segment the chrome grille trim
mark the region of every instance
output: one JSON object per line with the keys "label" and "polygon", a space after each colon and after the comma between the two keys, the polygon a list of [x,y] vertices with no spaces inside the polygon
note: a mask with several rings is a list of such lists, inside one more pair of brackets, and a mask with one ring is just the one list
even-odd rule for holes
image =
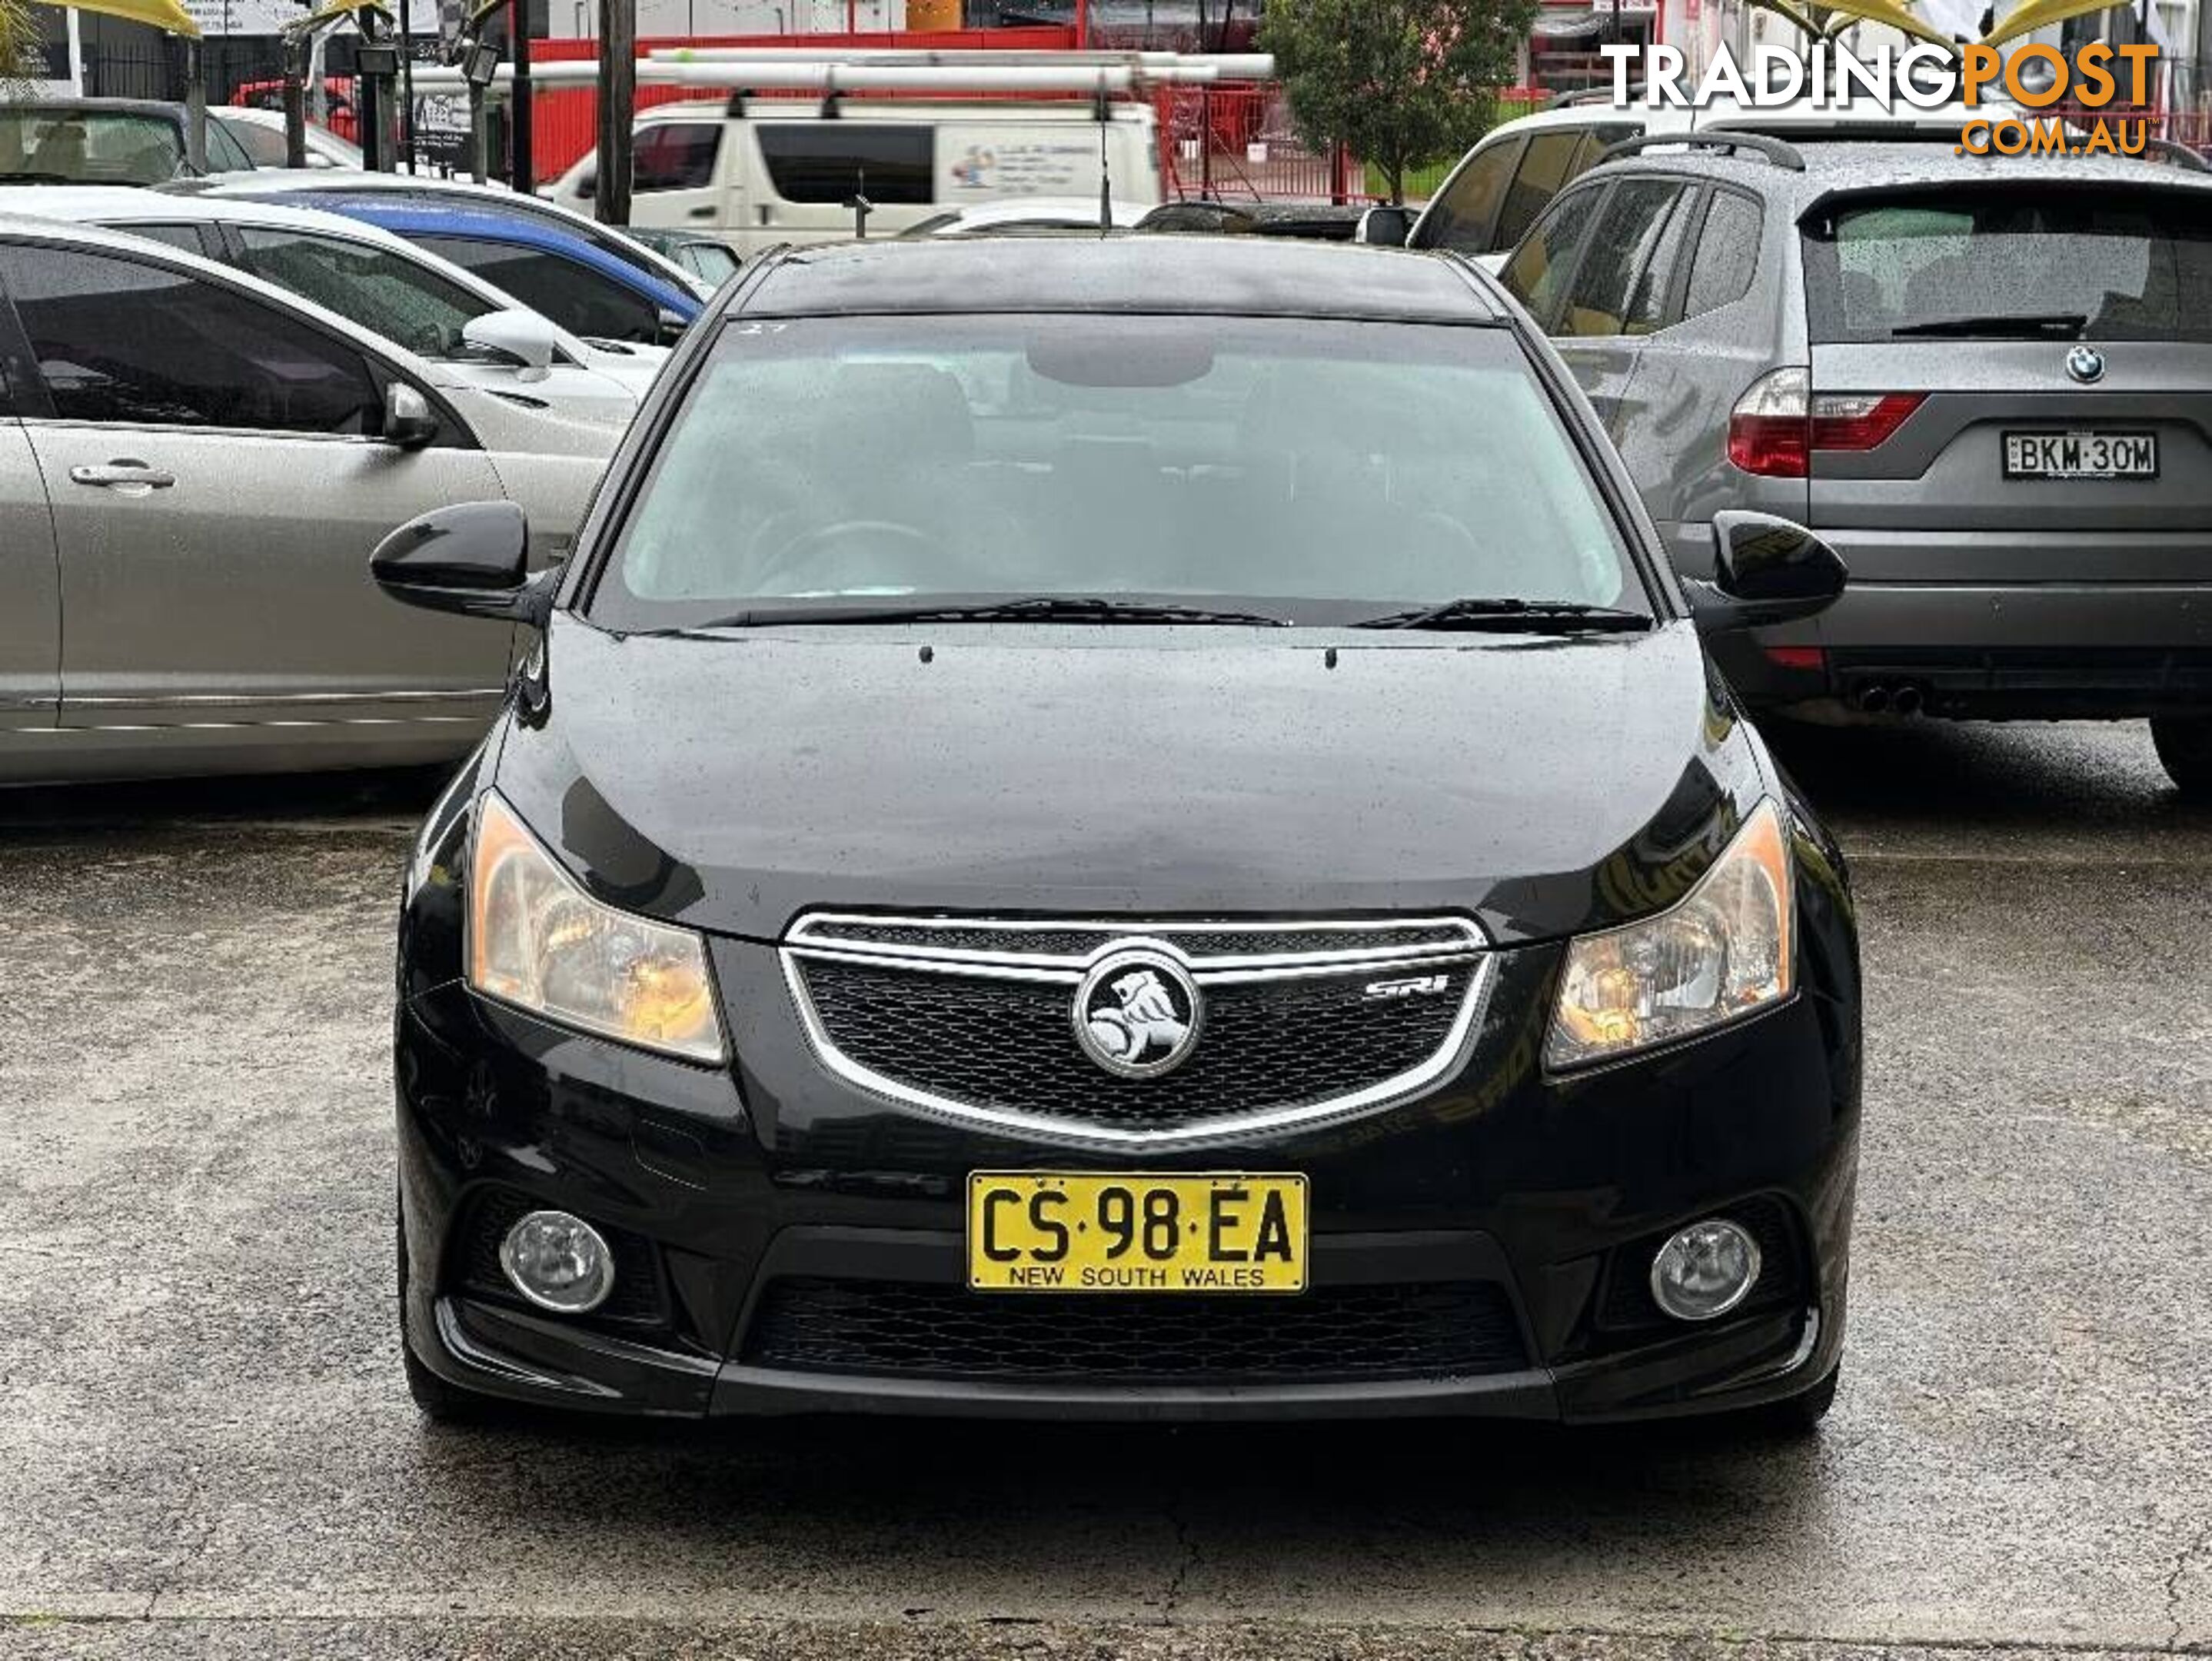
{"label": "chrome grille trim", "polygon": [[[1494,981],[1496,960],[1479,925],[1462,917],[1254,923],[1081,921],[1012,922],[809,913],[793,922],[779,952],[786,983],[809,1043],[827,1071],[854,1086],[937,1119],[1078,1147],[1161,1151],[1195,1148],[1292,1129],[1312,1129],[1387,1108],[1427,1090],[1463,1066]],[[1111,951],[1139,942],[1176,956],[1200,987],[1475,964],[1444,1040],[1419,1065],[1338,1097],[1208,1118],[1187,1129],[1129,1129],[967,1102],[910,1086],[853,1058],[830,1036],[807,986],[804,964],[811,959],[898,971],[1078,986],[1089,965]],[[840,940],[832,926],[840,923],[992,933],[1097,936],[1096,946],[1079,954]],[[1305,952],[1192,954],[1176,944],[1177,934],[1245,935],[1342,934],[1349,941],[1382,930],[1432,932],[1431,941]]]}

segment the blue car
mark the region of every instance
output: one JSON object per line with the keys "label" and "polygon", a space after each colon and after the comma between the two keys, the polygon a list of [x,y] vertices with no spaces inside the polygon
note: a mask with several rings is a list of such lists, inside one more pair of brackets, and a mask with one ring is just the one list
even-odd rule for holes
{"label": "blue car", "polygon": [[293,192],[265,199],[344,215],[392,230],[471,271],[572,332],[588,339],[664,344],[672,342],[698,313],[702,303],[694,292],[610,254],[564,228],[496,212],[389,198],[380,193],[353,191]]}

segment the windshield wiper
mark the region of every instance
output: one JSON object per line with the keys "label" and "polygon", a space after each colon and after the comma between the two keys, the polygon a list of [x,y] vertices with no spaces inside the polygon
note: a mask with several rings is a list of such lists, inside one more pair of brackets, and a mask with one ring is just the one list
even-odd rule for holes
{"label": "windshield wiper", "polygon": [[1647,614],[1611,607],[1571,602],[1532,601],[1510,597],[1462,597],[1437,605],[1365,618],[1348,626],[1366,629],[1459,629],[1540,633],[1639,631],[1651,629],[1656,620]]}
{"label": "windshield wiper", "polygon": [[691,627],[697,629],[734,628],[787,624],[877,624],[912,622],[1088,622],[1114,624],[1214,624],[1279,627],[1290,626],[1289,619],[1260,613],[1146,601],[1119,600],[1099,597],[1040,595],[1006,600],[896,605],[776,606],[744,611]]}
{"label": "windshield wiper", "polygon": [[2037,338],[2055,334],[2069,339],[2079,338],[2089,323],[2088,314],[2074,312],[2039,313],[1984,313],[1940,318],[1899,325],[1889,331],[1893,338],[1921,336],[1958,337],[2008,337]]}

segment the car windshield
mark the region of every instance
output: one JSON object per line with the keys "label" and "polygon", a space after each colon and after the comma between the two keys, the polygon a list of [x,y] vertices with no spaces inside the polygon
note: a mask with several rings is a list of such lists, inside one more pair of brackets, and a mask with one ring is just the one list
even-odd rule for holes
{"label": "car windshield", "polygon": [[734,320],[726,326],[652,467],[589,605],[593,618],[617,630],[694,626],[730,616],[940,596],[1152,596],[1329,623],[1471,595],[1650,610],[1607,509],[1516,340],[1501,329],[1287,319],[1082,316]]}
{"label": "car windshield", "polygon": [[2212,342],[2212,193],[2176,190],[2053,191],[2046,186],[1911,193],[1850,203],[1808,229],[1805,240],[1811,338],[1819,342],[2040,337]]}
{"label": "car windshield", "polygon": [[0,108],[0,179],[7,181],[149,185],[173,179],[185,169],[181,136],[176,125],[152,115],[107,110],[40,110],[34,107]]}

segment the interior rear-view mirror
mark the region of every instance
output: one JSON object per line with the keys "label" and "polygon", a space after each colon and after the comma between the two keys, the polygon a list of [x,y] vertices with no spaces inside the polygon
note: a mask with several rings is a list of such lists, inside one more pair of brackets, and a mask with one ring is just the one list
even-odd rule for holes
{"label": "interior rear-view mirror", "polygon": [[1401,205],[1382,204],[1370,208],[1361,216],[1357,226],[1356,239],[1359,243],[1379,246],[1402,247],[1407,244],[1417,216],[1412,209]]}
{"label": "interior rear-view mirror", "polygon": [[512,363],[517,369],[516,380],[526,384],[546,380],[557,351],[557,335],[551,323],[534,313],[518,309],[495,311],[471,319],[462,326],[463,344],[479,354]]}
{"label": "interior rear-view mirror", "polygon": [[527,572],[528,527],[523,510],[512,502],[495,501],[455,504],[434,509],[406,523],[384,538],[371,555],[370,575],[387,595],[407,605],[466,615],[542,624],[552,589],[550,572],[532,581]]}
{"label": "interior rear-view mirror", "polygon": [[416,387],[404,382],[393,382],[386,392],[381,434],[383,440],[405,450],[419,449],[433,442],[439,430],[439,421],[427,397]]}
{"label": "interior rear-view mirror", "polygon": [[1711,581],[1689,583],[1698,628],[1709,633],[1771,625],[1808,618],[1832,605],[1845,591],[1849,573],[1840,557],[1820,538],[1794,521],[1760,513],[1727,509],[1714,515],[1714,575]]}
{"label": "interior rear-view mirror", "polygon": [[1105,337],[1074,337],[1063,332],[1041,331],[1030,336],[1024,351],[1028,369],[1048,381],[1074,386],[1127,388],[1179,386],[1189,384],[1212,373],[1215,352],[1212,342],[1179,332],[1151,332],[1134,324]]}

